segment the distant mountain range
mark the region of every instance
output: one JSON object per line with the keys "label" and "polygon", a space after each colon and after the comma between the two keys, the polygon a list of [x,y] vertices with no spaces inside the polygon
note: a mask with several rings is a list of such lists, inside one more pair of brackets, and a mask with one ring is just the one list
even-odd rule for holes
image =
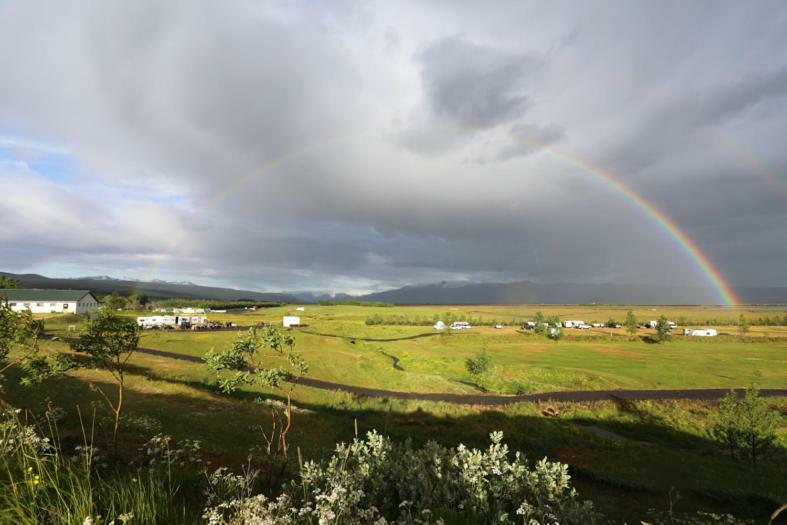
{"label": "distant mountain range", "polygon": [[[714,292],[706,288],[636,284],[575,284],[567,283],[543,284],[524,281],[504,283],[457,283],[447,282],[407,287],[365,295],[355,300],[381,301],[397,304],[578,304],[582,303],[664,305],[714,304],[719,302]],[[787,304],[787,287],[743,287],[735,289],[742,302],[750,304]]]}
{"label": "distant mountain range", "polygon": [[107,276],[94,276],[78,278],[51,278],[36,274],[17,274],[0,272],[0,275],[16,278],[20,280],[24,288],[57,289],[86,289],[101,294],[108,294],[114,291],[124,295],[136,292],[147,295],[152,299],[166,299],[170,298],[189,299],[246,300],[292,303],[299,302],[295,296],[283,293],[268,293],[217,287],[202,286],[187,282],[179,282],[175,283],[160,280],[144,281],[125,279],[117,279]]}
{"label": "distant mountain range", "polygon": [[[481,283],[447,282],[410,286],[358,296],[343,293],[301,292],[268,293],[217,287],[200,286],[190,282],[142,281],[130,279],[116,279],[106,275],[77,278],[51,278],[35,274],[17,274],[0,272],[0,274],[19,279],[25,288],[62,289],[88,289],[100,294],[107,294],[115,291],[122,294],[138,292],[155,299],[171,298],[269,301],[289,303],[315,303],[321,301],[377,301],[398,304],[466,304],[470,305],[491,304],[616,304],[671,305],[716,304],[719,300],[712,290],[700,287],[660,286],[640,284],[572,284],[568,283],[542,284],[527,281],[503,283]],[[736,292],[741,301],[748,304],[787,304],[787,287],[739,287]]]}

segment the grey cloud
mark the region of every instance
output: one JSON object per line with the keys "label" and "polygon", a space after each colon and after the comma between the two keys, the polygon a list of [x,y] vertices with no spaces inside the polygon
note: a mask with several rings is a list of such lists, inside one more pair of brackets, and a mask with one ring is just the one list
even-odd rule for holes
{"label": "grey cloud", "polygon": [[708,148],[710,131],[720,131],[745,143],[770,171],[783,174],[787,156],[778,138],[787,135],[784,49],[787,39],[774,16],[781,3],[641,6],[602,3],[572,8],[515,2],[494,11],[478,4],[380,4],[317,6],[307,3],[75,3],[61,7],[14,1],[0,4],[0,66],[6,74],[0,86],[0,129],[61,147],[74,159],[74,180],[67,185],[38,173],[3,172],[0,269],[16,270],[92,268],[89,273],[143,274],[152,265],[163,277],[271,289],[357,289],[456,279],[697,283],[703,276],[681,250],[649,217],[608,184],[565,157],[598,163],[671,216],[735,283],[785,284],[785,200],[731,163],[724,147]]}
{"label": "grey cloud", "polygon": [[528,108],[528,97],[525,91],[525,82],[529,74],[539,66],[539,60],[522,53],[515,53],[476,44],[455,36],[433,43],[418,56],[422,69],[422,80],[431,106],[436,115],[464,126],[483,128],[514,120],[523,115]]}
{"label": "grey cloud", "polygon": [[562,140],[565,136],[564,130],[559,126],[555,124],[551,124],[546,126],[540,126],[528,124],[517,124],[511,128],[510,132],[511,138],[511,144],[502,148],[498,154],[498,160],[504,161],[516,157],[529,155],[544,147]]}

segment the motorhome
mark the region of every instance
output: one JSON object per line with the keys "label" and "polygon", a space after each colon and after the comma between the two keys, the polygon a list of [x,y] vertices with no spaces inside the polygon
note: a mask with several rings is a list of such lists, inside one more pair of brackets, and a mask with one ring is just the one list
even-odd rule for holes
{"label": "motorhome", "polygon": [[470,324],[468,322],[460,321],[456,321],[451,324],[450,328],[453,330],[457,330],[468,329],[472,328]]}
{"label": "motorhome", "polygon": [[584,321],[580,320],[567,320],[562,322],[564,328],[577,328],[581,325],[585,325],[586,324]]}

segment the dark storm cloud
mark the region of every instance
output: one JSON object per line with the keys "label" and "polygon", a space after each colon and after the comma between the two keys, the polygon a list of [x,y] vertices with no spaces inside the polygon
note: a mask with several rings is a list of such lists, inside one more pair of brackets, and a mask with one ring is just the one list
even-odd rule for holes
{"label": "dark storm cloud", "polygon": [[619,171],[635,171],[645,167],[688,144],[709,127],[718,127],[761,105],[775,102],[774,111],[784,112],[785,100],[778,100],[787,96],[787,66],[775,70],[727,83],[713,85],[701,90],[677,91],[671,94],[667,101],[657,105],[643,120],[637,122],[633,132],[607,159]]}
{"label": "dark storm cloud", "polygon": [[528,98],[525,91],[526,78],[540,65],[537,60],[527,55],[478,45],[455,36],[433,43],[418,56],[422,69],[422,79],[431,106],[436,115],[473,128],[481,128],[515,120],[524,114],[528,106]]}
{"label": "dark storm cloud", "polygon": [[[1,269],[85,272],[200,280],[270,289],[376,289],[413,282],[460,279],[702,283],[702,275],[671,238],[637,207],[570,158],[591,162],[618,177],[671,216],[735,283],[785,285],[787,202],[779,191],[787,159],[780,137],[787,136],[787,33],[779,2],[556,5],[513,2],[491,9],[476,3],[319,4],[242,1],[229,4],[167,2],[37,4],[21,1],[0,3],[0,144],[24,144],[0,151]],[[68,182],[57,178],[39,160],[56,155],[74,160]]]}

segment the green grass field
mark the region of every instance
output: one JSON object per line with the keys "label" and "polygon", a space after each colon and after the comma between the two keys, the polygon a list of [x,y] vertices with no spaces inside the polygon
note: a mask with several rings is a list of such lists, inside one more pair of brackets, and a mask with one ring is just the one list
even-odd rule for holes
{"label": "green grass field", "polygon": [[[760,387],[787,388],[787,332],[785,327],[757,327],[742,341],[735,326],[720,326],[721,337],[701,340],[679,337],[665,344],[650,344],[612,330],[571,331],[557,343],[507,325],[501,329],[479,327],[465,332],[410,339],[401,338],[436,332],[429,326],[367,326],[363,321],[371,315],[431,318],[449,311],[511,323],[531,316],[538,310],[565,318],[606,321],[610,316],[622,322],[628,308],[592,307],[393,307],[309,306],[300,315],[307,326],[290,331],[310,366],[309,377],[351,385],[412,392],[479,393],[481,387],[489,392],[508,394],[560,390],[743,387],[755,383]],[[546,404],[518,404],[494,408],[369,398],[300,386],[295,390],[296,420],[292,440],[309,457],[322,457],[336,441],[351,438],[356,420],[361,431],[375,428],[397,438],[483,445],[492,430],[503,429],[510,444],[535,459],[545,456],[572,464],[581,491],[619,519],[641,518],[643,506],[663,508],[671,486],[682,492],[684,509],[730,509],[760,518],[772,502],[787,501],[787,459],[782,451],[756,469],[729,459],[707,438],[707,423],[717,404],[695,401],[552,404],[557,416],[542,416]],[[134,356],[128,404],[126,446],[131,450],[155,428],[181,438],[201,439],[217,462],[237,464],[260,439],[253,426],[266,423],[269,411],[264,401],[278,394],[261,388],[249,388],[230,398],[216,394],[210,386],[211,378],[202,365],[139,353]],[[87,383],[108,381],[101,371],[81,370],[31,391],[7,386],[5,395],[15,404],[39,411],[50,399],[66,409],[64,434],[76,436],[75,404],[88,413],[95,398]],[[233,332],[145,331],[140,346],[193,356],[227,346],[234,336]],[[705,327],[705,320],[736,321],[740,312],[724,308],[634,308],[641,321],[663,315]],[[261,321],[279,324],[283,315],[295,309],[281,307],[251,313],[213,314],[208,317],[249,326]],[[491,370],[479,381],[465,371],[465,360],[484,349],[491,360]],[[63,336],[78,334],[80,320],[52,316],[46,319],[48,332]],[[784,315],[784,310],[750,310],[745,316]],[[787,399],[770,399],[771,405],[787,415]],[[781,447],[787,446],[787,418],[780,429]],[[47,341],[45,348],[67,349],[63,342]],[[268,352],[269,363],[276,364],[276,358]],[[402,371],[392,365],[395,356]]]}

